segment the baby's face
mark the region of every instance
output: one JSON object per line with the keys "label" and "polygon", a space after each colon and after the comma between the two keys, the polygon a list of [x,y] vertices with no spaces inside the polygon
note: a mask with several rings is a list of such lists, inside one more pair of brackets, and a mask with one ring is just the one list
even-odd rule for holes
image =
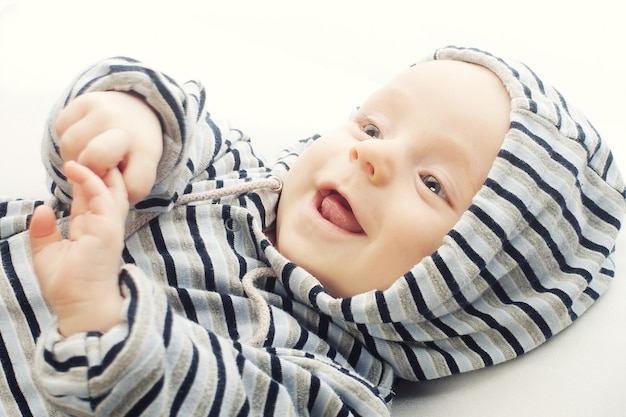
{"label": "baby's face", "polygon": [[498,77],[485,68],[456,61],[431,61],[409,68],[367,99],[354,116],[337,130],[318,139],[297,160],[286,178],[278,210],[276,244],[283,254],[316,276],[332,296],[345,297],[375,289],[384,290],[423,258],[433,253],[442,244],[442,239],[460,218],[485,180],[509,127],[510,98]]}

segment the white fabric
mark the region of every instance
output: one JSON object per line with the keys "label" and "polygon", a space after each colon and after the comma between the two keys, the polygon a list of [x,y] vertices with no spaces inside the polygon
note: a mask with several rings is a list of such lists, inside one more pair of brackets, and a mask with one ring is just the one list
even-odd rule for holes
{"label": "white fabric", "polygon": [[[44,175],[39,160],[39,140],[47,110],[73,76],[87,64],[104,56],[126,54],[146,60],[182,79],[200,78],[215,95],[209,98],[234,125],[248,131],[259,148],[274,153],[283,146],[319,130],[332,128],[346,118],[351,107],[391,74],[439,46],[450,43],[476,46],[526,61],[584,110],[611,146],[622,171],[626,173],[626,147],[621,126],[624,110],[626,59],[617,52],[626,36],[614,3],[607,0],[579,6],[563,0],[549,3],[530,0],[522,10],[493,10],[496,5],[489,1],[444,3],[427,7],[395,2],[317,2],[313,11],[285,2],[264,2],[233,6],[197,0],[178,3],[111,1],[100,11],[90,2],[33,0],[0,2],[0,193],[17,196],[45,196]],[[527,356],[490,369],[419,384],[400,384],[393,415],[538,416],[621,416],[626,408],[626,302],[626,237],[623,232],[618,239],[616,279],[607,294],[571,328]],[[533,22],[517,32],[511,32],[511,20]],[[564,34],[545,38],[546,33]]]}

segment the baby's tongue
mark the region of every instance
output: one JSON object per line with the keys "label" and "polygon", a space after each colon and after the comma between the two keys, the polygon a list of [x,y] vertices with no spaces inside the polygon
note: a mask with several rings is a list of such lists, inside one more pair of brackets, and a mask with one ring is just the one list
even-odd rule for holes
{"label": "baby's tongue", "polygon": [[363,230],[354,215],[348,203],[341,195],[333,193],[328,195],[322,200],[320,212],[324,218],[342,229],[355,233],[362,233]]}

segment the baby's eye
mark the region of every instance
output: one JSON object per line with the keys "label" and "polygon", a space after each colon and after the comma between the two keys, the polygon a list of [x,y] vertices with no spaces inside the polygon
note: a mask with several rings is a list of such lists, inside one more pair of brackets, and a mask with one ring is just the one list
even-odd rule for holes
{"label": "baby's eye", "polygon": [[380,139],[380,131],[377,126],[371,123],[367,123],[363,128],[363,132],[369,136],[373,138]]}
{"label": "baby's eye", "polygon": [[421,179],[428,189],[443,199],[447,200],[447,196],[445,191],[437,178],[431,175],[425,175],[421,177]]}

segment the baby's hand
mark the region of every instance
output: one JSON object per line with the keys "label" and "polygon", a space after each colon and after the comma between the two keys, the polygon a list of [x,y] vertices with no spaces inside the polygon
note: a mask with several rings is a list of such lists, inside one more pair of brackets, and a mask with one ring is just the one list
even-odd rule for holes
{"label": "baby's hand", "polygon": [[111,169],[117,167],[122,173],[129,200],[132,205],[147,196],[155,183],[158,166],[163,150],[161,123],[152,108],[142,99],[131,94],[122,92],[109,91],[87,93],[78,97],[67,105],[60,113],[55,125],[56,131],[60,139],[60,152],[64,161],[76,161],[89,168],[101,177]]}
{"label": "baby's hand", "polygon": [[68,179],[74,183],[74,197],[71,209],[71,221],[68,239],[63,239],[56,224],[54,212],[47,206],[40,206],[35,210],[30,225],[30,242],[34,267],[44,296],[57,316],[60,333],[65,336],[84,331],[106,331],[119,322],[123,298],[120,292],[118,280],[121,255],[124,245],[124,227],[128,209],[128,199],[121,174],[117,168],[111,169],[100,178],[89,169],[74,162],[67,162],[64,169]]}

